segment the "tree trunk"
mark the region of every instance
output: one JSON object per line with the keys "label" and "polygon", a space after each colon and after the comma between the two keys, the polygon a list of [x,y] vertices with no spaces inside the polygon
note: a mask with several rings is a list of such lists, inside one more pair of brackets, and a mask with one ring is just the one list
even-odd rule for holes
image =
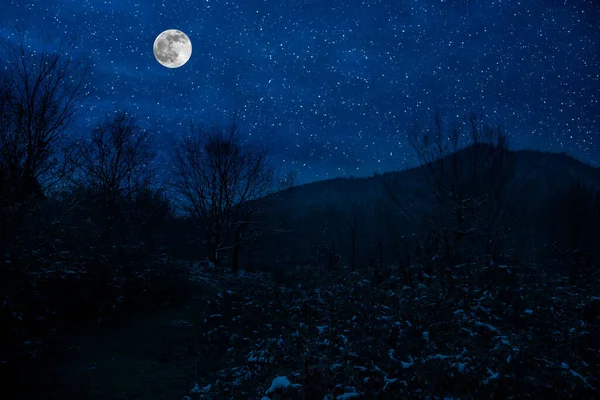
{"label": "tree trunk", "polygon": [[241,234],[240,231],[236,231],[234,241],[235,239],[235,243],[233,248],[232,261],[232,271],[234,274],[238,274],[239,270],[239,253],[241,249],[242,246],[240,242],[241,238]]}
{"label": "tree trunk", "polygon": [[352,250],[351,267],[351,271],[355,271],[356,269],[357,250],[356,245],[356,233],[354,230],[352,233]]}
{"label": "tree trunk", "polygon": [[218,245],[216,241],[209,245],[209,261],[210,261],[216,265],[218,261]]}

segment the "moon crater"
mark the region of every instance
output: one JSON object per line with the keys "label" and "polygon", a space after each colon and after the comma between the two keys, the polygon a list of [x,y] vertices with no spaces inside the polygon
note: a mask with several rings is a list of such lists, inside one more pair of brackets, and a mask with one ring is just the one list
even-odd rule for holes
{"label": "moon crater", "polygon": [[177,68],[182,66],[190,59],[192,51],[192,46],[189,37],[184,33],[175,29],[170,29],[163,32],[155,38],[153,49],[154,55],[158,62],[162,65],[169,68]]}

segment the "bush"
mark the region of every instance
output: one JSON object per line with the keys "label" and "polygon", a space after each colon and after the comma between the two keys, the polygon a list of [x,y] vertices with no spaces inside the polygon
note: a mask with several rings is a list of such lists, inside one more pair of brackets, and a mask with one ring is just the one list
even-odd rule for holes
{"label": "bush", "polygon": [[24,356],[35,356],[42,350],[47,340],[57,332],[81,327],[94,321],[101,322],[117,321],[137,311],[185,300],[191,294],[191,287],[183,266],[163,254],[149,254],[143,246],[133,247],[90,247],[82,252],[58,251],[44,253],[37,251],[29,251],[23,257],[5,264],[1,277],[3,282],[11,282],[3,288],[3,297],[0,311],[3,326],[0,353],[3,360],[12,360]]}

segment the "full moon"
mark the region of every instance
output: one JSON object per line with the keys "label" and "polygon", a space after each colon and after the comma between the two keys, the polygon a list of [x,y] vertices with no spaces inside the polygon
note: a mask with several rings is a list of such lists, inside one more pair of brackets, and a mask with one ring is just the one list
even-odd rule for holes
{"label": "full moon", "polygon": [[164,66],[170,68],[177,68],[182,66],[190,59],[192,51],[192,46],[189,37],[184,33],[175,29],[170,29],[163,32],[157,36],[154,42],[153,49],[154,55],[158,62]]}

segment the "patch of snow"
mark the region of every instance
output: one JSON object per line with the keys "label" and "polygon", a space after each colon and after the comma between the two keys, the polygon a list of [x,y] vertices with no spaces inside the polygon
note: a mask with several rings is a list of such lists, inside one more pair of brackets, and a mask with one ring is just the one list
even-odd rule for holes
{"label": "patch of snow", "polygon": [[452,356],[445,355],[439,354],[435,354],[437,355],[429,356],[428,359],[438,359],[442,360],[450,358],[452,358]]}
{"label": "patch of snow", "polygon": [[475,324],[477,326],[481,326],[485,327],[491,331],[495,332],[499,334],[501,333],[498,329],[491,325],[484,323],[476,321]]}
{"label": "patch of snow", "polygon": [[455,366],[458,370],[459,372],[463,372],[465,371],[466,363],[462,363],[458,362],[460,363],[454,363],[453,366]]}
{"label": "patch of snow", "polygon": [[268,390],[267,388],[266,394],[268,395],[277,391],[278,390],[282,389],[286,389],[292,385],[286,376],[281,376],[273,379],[271,385]]}
{"label": "patch of snow", "polygon": [[489,368],[487,368],[488,375],[490,375],[489,377],[482,381],[483,384],[487,384],[491,381],[489,380],[499,379],[499,374],[498,372],[494,372]]}
{"label": "patch of snow", "polygon": [[190,392],[193,393],[205,393],[209,392],[212,386],[213,385],[209,384],[201,388],[197,382],[193,388],[192,388]]}
{"label": "patch of snow", "polygon": [[265,350],[261,350],[257,351],[256,350],[252,350],[248,355],[247,361],[251,363],[257,363],[261,364],[270,363],[274,361],[273,357],[269,357],[269,353]]}
{"label": "patch of snow", "polygon": [[347,337],[345,335],[341,334],[339,336],[343,341],[345,346],[346,344],[347,346],[348,341]]}
{"label": "patch of snow", "polygon": [[184,320],[174,320],[173,322],[172,320],[171,326],[176,327],[189,327],[193,325],[189,322]]}
{"label": "patch of snow", "polygon": [[355,392],[351,393],[345,393],[337,396],[336,399],[337,400],[346,400],[356,398],[360,397],[359,396],[359,394]]}
{"label": "patch of snow", "polygon": [[409,362],[407,362],[401,361],[401,363],[402,367],[406,369],[409,368],[414,365],[414,361],[410,355],[409,358]]}
{"label": "patch of snow", "polygon": [[583,376],[572,369],[569,369],[569,370],[573,376],[578,378],[589,388],[597,393],[600,393],[600,392],[598,389],[591,385],[587,382],[587,378],[583,377]]}
{"label": "patch of snow", "polygon": [[462,330],[468,332],[470,336],[474,336],[477,334],[472,331],[466,328],[462,328]]}
{"label": "patch of snow", "polygon": [[390,349],[388,353],[390,358],[391,359],[395,361],[397,360],[395,358],[394,355],[395,350],[394,349]]}
{"label": "patch of snow", "polygon": [[395,382],[399,379],[395,378],[388,378],[387,375],[384,378],[385,384],[383,388],[380,390],[385,391],[389,385],[390,384]]}

